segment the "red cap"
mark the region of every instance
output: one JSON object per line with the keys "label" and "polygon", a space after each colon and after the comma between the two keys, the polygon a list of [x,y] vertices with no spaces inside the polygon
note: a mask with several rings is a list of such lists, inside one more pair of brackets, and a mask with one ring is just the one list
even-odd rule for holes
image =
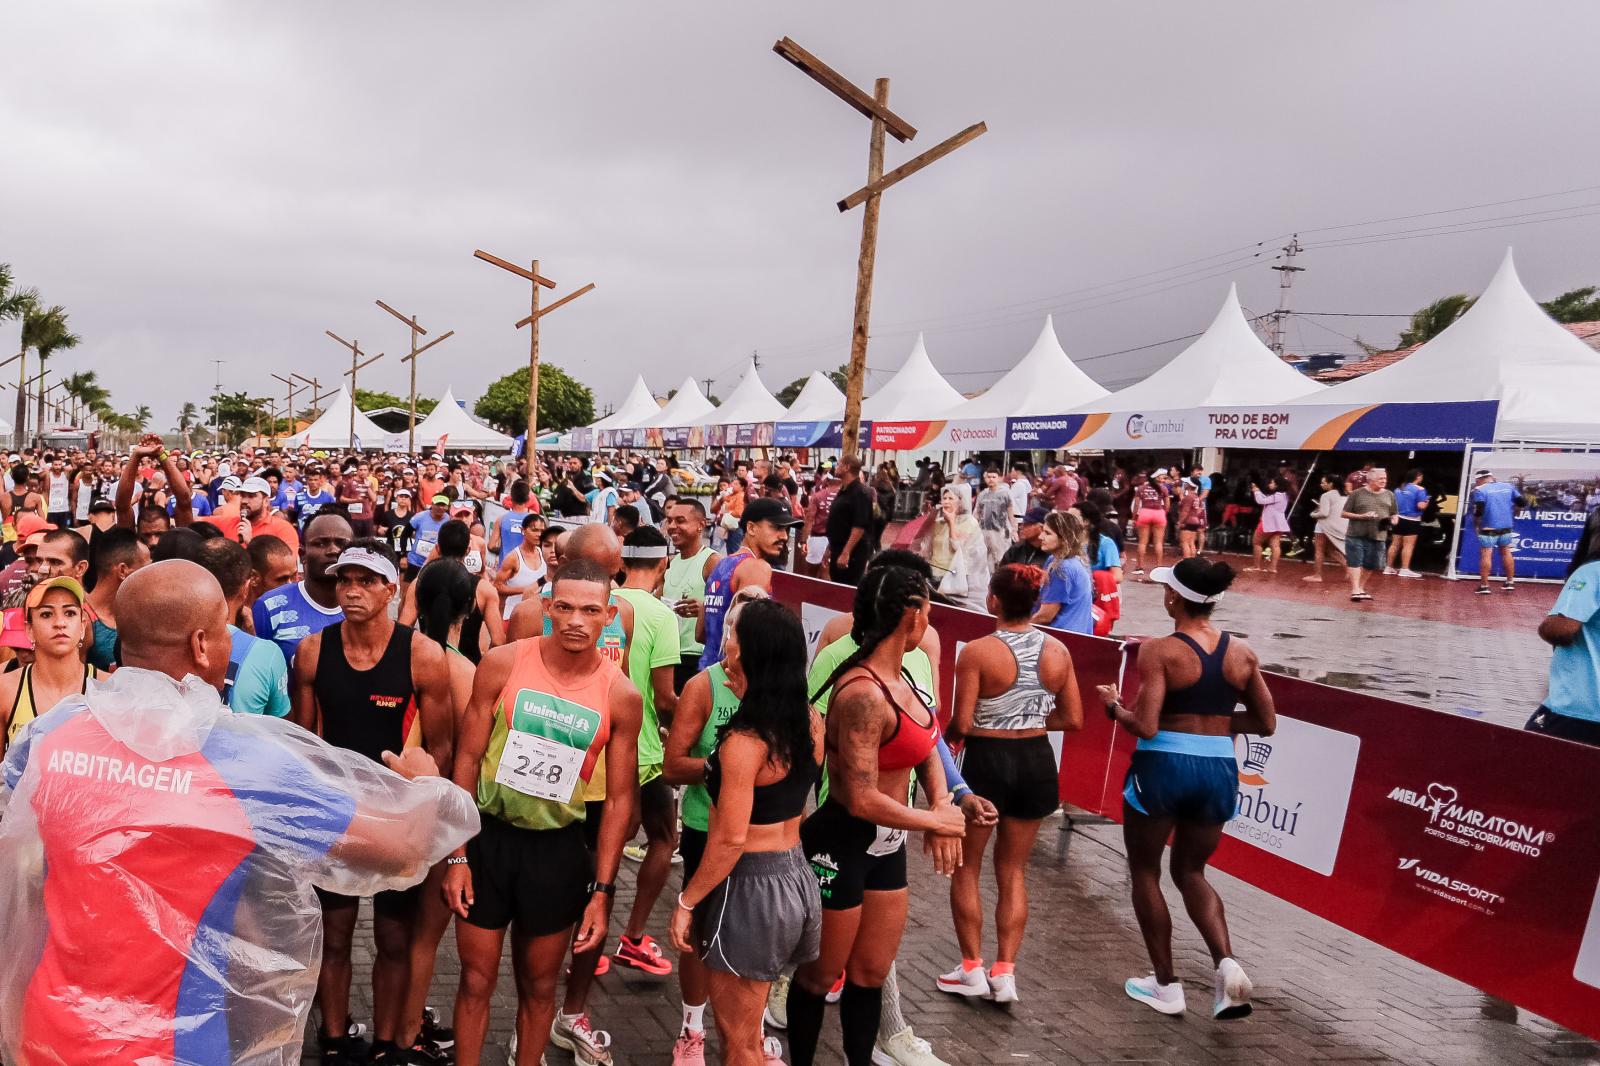
{"label": "red cap", "polygon": [[34,645],[26,629],[25,611],[22,607],[3,610],[3,628],[0,628],[0,647],[31,650]]}
{"label": "red cap", "polygon": [[14,523],[18,541],[25,541],[32,535],[57,529],[56,525],[50,523],[33,512],[29,511],[17,518]]}

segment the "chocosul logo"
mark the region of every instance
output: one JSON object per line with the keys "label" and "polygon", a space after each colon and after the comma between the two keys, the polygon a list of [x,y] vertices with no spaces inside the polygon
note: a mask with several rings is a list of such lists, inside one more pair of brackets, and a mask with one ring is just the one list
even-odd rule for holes
{"label": "chocosul logo", "polygon": [[952,443],[987,442],[998,442],[1001,438],[1001,430],[997,427],[980,427],[972,428],[954,427],[949,430],[949,437]]}
{"label": "chocosul logo", "polygon": [[1491,846],[1536,858],[1542,854],[1542,849],[1556,840],[1554,832],[1485,811],[1460,802],[1459,792],[1454,786],[1433,782],[1420,792],[1398,787],[1386,795],[1389,799],[1426,812],[1429,818],[1424,833],[1480,852]]}
{"label": "chocosul logo", "polygon": [[1180,418],[1153,419],[1141,414],[1133,414],[1126,420],[1125,433],[1130,440],[1138,440],[1148,436],[1164,436],[1184,433],[1186,423]]}

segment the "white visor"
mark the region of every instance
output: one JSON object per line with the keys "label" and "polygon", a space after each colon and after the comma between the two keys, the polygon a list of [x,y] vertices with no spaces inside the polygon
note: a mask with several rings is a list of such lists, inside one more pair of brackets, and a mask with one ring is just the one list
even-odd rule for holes
{"label": "white visor", "polygon": [[1216,603],[1222,598],[1223,592],[1208,596],[1192,589],[1183,584],[1174,572],[1173,567],[1160,567],[1153,570],[1150,575],[1151,581],[1170,587],[1186,600],[1197,603],[1206,604]]}
{"label": "white visor", "polygon": [[384,578],[389,584],[398,584],[398,577],[394,564],[382,555],[365,548],[352,547],[344,550],[335,563],[328,568],[328,575],[336,576],[341,569],[347,566],[357,566],[368,570]]}

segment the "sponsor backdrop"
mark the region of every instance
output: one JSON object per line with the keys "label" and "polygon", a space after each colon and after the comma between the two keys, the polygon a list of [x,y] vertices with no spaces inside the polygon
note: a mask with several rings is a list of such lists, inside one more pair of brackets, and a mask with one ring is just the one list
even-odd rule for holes
{"label": "sponsor backdrop", "polygon": [[[1239,814],[1226,830],[1214,865],[1268,892],[1457,979],[1591,1036],[1600,1037],[1600,817],[1592,798],[1600,772],[1599,749],[1268,673],[1280,724],[1274,737],[1238,737]],[[1066,803],[1121,820],[1121,788],[1135,741],[1107,719],[1095,694],[1095,685],[1121,682],[1125,702],[1137,695],[1137,645],[1050,631],[1072,653],[1084,707],[1084,726],[1063,739],[1060,794]],[[778,573],[775,596],[798,610],[812,642],[831,613],[849,610],[853,589]],[[949,707],[956,646],[993,631],[991,617],[936,605],[933,620],[941,639],[940,704]]]}
{"label": "sponsor backdrop", "polygon": [[[1517,577],[1563,579],[1589,512],[1600,506],[1600,454],[1563,452],[1491,451],[1473,453],[1467,466],[1469,472],[1485,467],[1493,472],[1497,480],[1517,485],[1528,506],[1516,515],[1514,528]],[[1480,548],[1471,509],[1471,473],[1463,506],[1456,572],[1477,575],[1480,568]],[[1502,573],[1497,550],[1492,566],[1496,574]]]}

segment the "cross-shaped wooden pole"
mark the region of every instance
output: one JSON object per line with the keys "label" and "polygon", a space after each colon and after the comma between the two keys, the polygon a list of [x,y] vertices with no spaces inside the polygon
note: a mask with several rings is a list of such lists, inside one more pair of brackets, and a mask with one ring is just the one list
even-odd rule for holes
{"label": "cross-shaped wooden pole", "polygon": [[865,207],[859,256],[843,432],[843,451],[850,454],[858,449],[860,435],[860,413],[867,359],[867,343],[881,195],[885,190],[986,132],[986,124],[978,122],[886,174],[882,170],[886,134],[905,144],[915,137],[917,130],[888,108],[889,78],[876,79],[874,92],[869,95],[787,37],[775,43],[773,50],[871,121],[867,184],[837,203],[841,213],[864,203]]}
{"label": "cross-shaped wooden pole", "polygon": [[419,335],[426,336],[428,331],[420,325],[415,315],[408,318],[395,310],[381,300],[377,300],[375,304],[411,328],[411,353],[401,360],[410,363],[410,406],[408,432],[408,453],[415,453],[415,427],[417,415],[416,403],[417,397],[416,376],[417,356],[432,347],[454,335],[452,330],[447,332],[419,348],[417,343]]}
{"label": "cross-shaped wooden pole", "polygon": [[355,449],[354,417],[356,409],[355,398],[357,387],[357,371],[383,358],[384,352],[362,361],[358,341],[347,341],[330,331],[324,331],[328,336],[351,351],[352,364],[350,370],[344,372],[344,376],[350,376],[350,407],[348,448]]}
{"label": "cross-shaped wooden pole", "polygon": [[289,421],[289,433],[294,433],[294,397],[300,386],[296,379],[300,377],[292,372],[287,376],[273,374],[269,376],[284,383],[287,390],[287,409]]}
{"label": "cross-shaped wooden pole", "polygon": [[557,283],[539,275],[539,260],[531,261],[529,270],[481,250],[474,250],[475,257],[528,280],[531,284],[530,314],[515,324],[516,328],[530,327],[528,426],[525,441],[524,455],[531,455],[537,435],[539,348],[539,319],[596,287],[592,282],[541,309],[539,304],[541,287],[553,289]]}

